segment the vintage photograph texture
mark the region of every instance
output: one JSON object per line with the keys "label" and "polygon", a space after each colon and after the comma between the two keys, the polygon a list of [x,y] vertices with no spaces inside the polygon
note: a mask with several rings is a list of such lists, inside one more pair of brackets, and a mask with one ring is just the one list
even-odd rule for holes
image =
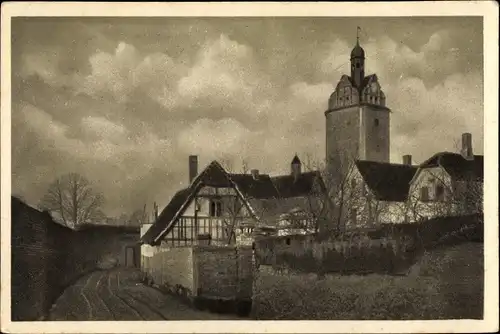
{"label": "vintage photograph texture", "polygon": [[186,320],[390,320],[482,319],[484,294],[483,231],[483,18],[472,17],[13,17],[11,23],[11,117],[12,140],[11,191],[11,321]]}

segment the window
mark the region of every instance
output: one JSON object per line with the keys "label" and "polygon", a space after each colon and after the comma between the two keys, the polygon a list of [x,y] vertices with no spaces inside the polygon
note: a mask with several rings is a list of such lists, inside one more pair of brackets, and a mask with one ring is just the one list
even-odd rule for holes
{"label": "window", "polygon": [[209,215],[212,217],[218,217],[222,216],[222,203],[221,201],[217,199],[218,200],[211,200],[210,203],[210,210]]}
{"label": "window", "polygon": [[357,223],[357,211],[354,209],[352,209],[350,213],[351,215],[351,220],[350,218],[352,225],[356,225]]}
{"label": "window", "polygon": [[351,179],[351,189],[355,189],[356,187],[356,179]]}
{"label": "window", "polygon": [[359,68],[360,66],[360,64],[358,63],[356,63],[356,68]]}
{"label": "window", "polygon": [[420,190],[420,200],[423,201],[429,201],[429,195],[428,188],[426,187],[422,187]]}
{"label": "window", "polygon": [[379,126],[379,119],[376,118],[374,121],[374,124],[375,126]]}
{"label": "window", "polygon": [[435,197],[436,201],[443,201],[445,196],[445,190],[443,185],[441,184],[437,184],[435,190]]}

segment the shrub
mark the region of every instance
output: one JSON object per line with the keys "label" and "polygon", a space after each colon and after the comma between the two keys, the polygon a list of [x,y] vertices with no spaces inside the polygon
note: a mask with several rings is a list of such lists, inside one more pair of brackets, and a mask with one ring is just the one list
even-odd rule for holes
{"label": "shrub", "polygon": [[376,275],[356,276],[327,275],[322,278],[312,275],[297,274],[281,275],[270,272],[257,274],[254,288],[253,315],[256,319],[295,320],[317,320],[321,319],[344,320],[412,320],[466,318],[482,318],[482,265],[478,258],[482,258],[482,244],[466,244],[425,254],[411,269],[407,276]]}

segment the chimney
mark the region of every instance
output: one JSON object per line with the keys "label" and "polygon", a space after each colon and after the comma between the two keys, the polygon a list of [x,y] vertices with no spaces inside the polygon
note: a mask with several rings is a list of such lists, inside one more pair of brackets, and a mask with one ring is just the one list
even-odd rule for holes
{"label": "chimney", "polygon": [[463,133],[462,136],[462,146],[461,153],[464,159],[469,160],[473,160],[474,158],[473,152],[472,149],[472,137],[471,133]]}
{"label": "chimney", "polygon": [[251,174],[254,180],[257,180],[259,177],[259,170],[255,169],[252,169],[251,172]]}
{"label": "chimney", "polygon": [[403,155],[403,163],[404,165],[408,165],[411,166],[412,164],[412,156],[410,155]]}
{"label": "chimney", "polygon": [[198,172],[198,156],[196,155],[190,155],[189,158],[189,183],[191,184],[195,177],[197,176]]}

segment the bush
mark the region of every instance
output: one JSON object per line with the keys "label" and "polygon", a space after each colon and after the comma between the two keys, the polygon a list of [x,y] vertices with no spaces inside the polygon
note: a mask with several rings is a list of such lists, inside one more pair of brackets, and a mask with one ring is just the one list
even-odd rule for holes
{"label": "bush", "polygon": [[425,254],[411,270],[407,276],[370,275],[364,276],[355,276],[327,275],[323,278],[312,275],[289,274],[288,276],[262,272],[256,277],[252,313],[256,319],[295,320],[412,320],[466,318],[482,318],[482,262],[477,260],[482,257],[482,244],[466,244],[434,252]]}

